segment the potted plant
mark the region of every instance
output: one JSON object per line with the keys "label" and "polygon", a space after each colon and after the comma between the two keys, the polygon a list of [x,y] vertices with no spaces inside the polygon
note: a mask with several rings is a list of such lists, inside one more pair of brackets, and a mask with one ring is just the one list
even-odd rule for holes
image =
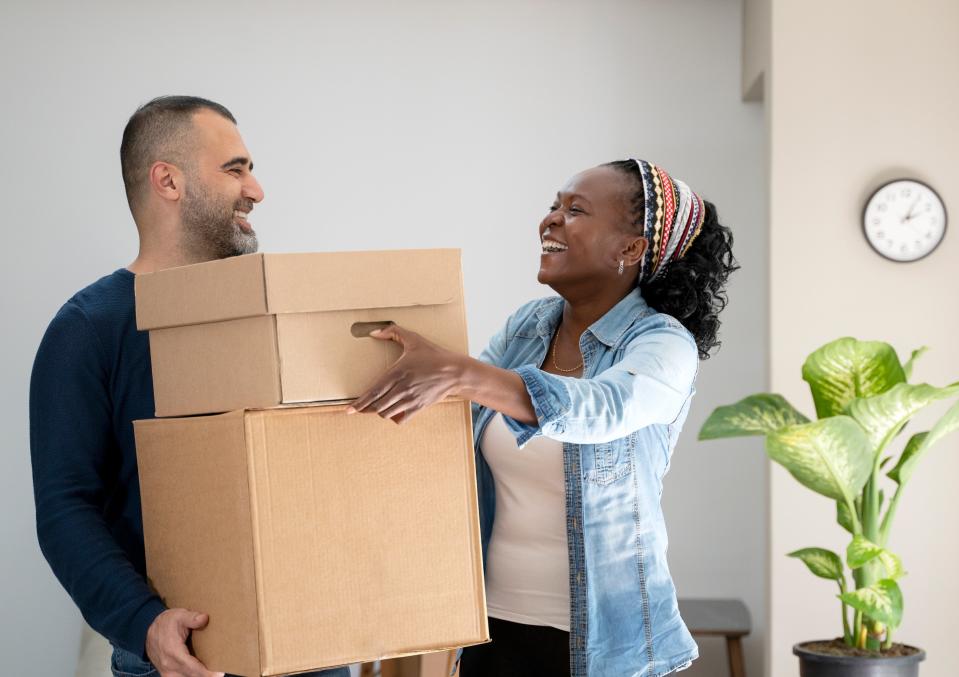
{"label": "potted plant", "polygon": [[763,434],[767,456],[781,465],[804,486],[836,502],[836,520],[851,538],[844,557],[821,547],[807,547],[788,554],[801,560],[813,574],[836,583],[842,622],[842,639],[800,643],[792,649],[799,658],[801,677],[884,675],[888,677],[918,675],[918,664],[926,656],[922,650],[893,642],[893,634],[902,621],[903,599],[897,580],[905,574],[900,557],[886,548],[899,503],[919,461],[938,440],[959,427],[959,403],[954,404],[928,431],[914,433],[896,454],[890,448],[911,418],[928,405],[959,394],[959,383],[943,387],[908,383],[913,365],[926,348],[915,351],[903,365],[890,344],[841,338],[816,350],[805,360],[801,376],[810,386],[817,420],[810,420],[778,394],[754,394],[732,405],[716,408],[699,431],[702,440]]}

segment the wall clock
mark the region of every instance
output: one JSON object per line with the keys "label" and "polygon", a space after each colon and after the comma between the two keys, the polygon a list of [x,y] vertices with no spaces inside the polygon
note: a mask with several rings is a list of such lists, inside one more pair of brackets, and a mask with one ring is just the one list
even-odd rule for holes
{"label": "wall clock", "polygon": [[944,204],[937,192],[925,183],[914,179],[898,179],[886,183],[877,188],[868,199],[863,211],[863,231],[867,241],[875,251],[885,258],[898,262],[909,262],[921,259],[932,253],[944,238],[947,222],[947,216]]}

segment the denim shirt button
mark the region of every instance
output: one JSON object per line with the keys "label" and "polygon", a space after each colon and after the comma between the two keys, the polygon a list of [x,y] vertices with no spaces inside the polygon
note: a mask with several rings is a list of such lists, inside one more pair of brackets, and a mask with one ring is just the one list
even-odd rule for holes
{"label": "denim shirt button", "polygon": [[576,581],[578,585],[582,585],[582,573],[581,571],[577,573],[576,577]]}

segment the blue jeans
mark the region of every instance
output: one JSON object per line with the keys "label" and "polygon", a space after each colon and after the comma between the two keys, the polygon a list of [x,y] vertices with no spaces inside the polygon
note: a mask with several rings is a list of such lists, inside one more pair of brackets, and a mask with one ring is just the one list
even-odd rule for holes
{"label": "blue jeans", "polygon": [[[139,656],[114,646],[111,663],[111,667],[114,677],[159,677],[159,673],[151,663],[142,660]],[[298,673],[297,677],[349,677],[350,673],[348,667],[341,667],[328,670],[305,673]]]}

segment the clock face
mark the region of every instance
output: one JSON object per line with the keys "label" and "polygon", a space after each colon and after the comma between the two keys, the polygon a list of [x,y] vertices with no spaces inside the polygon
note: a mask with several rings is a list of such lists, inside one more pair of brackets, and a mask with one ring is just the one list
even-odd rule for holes
{"label": "clock face", "polygon": [[868,200],[863,213],[863,228],[867,241],[881,255],[891,260],[901,262],[915,261],[929,255],[944,238],[947,218],[944,204],[936,192],[924,183],[910,179],[901,179],[889,182],[879,187]]}

